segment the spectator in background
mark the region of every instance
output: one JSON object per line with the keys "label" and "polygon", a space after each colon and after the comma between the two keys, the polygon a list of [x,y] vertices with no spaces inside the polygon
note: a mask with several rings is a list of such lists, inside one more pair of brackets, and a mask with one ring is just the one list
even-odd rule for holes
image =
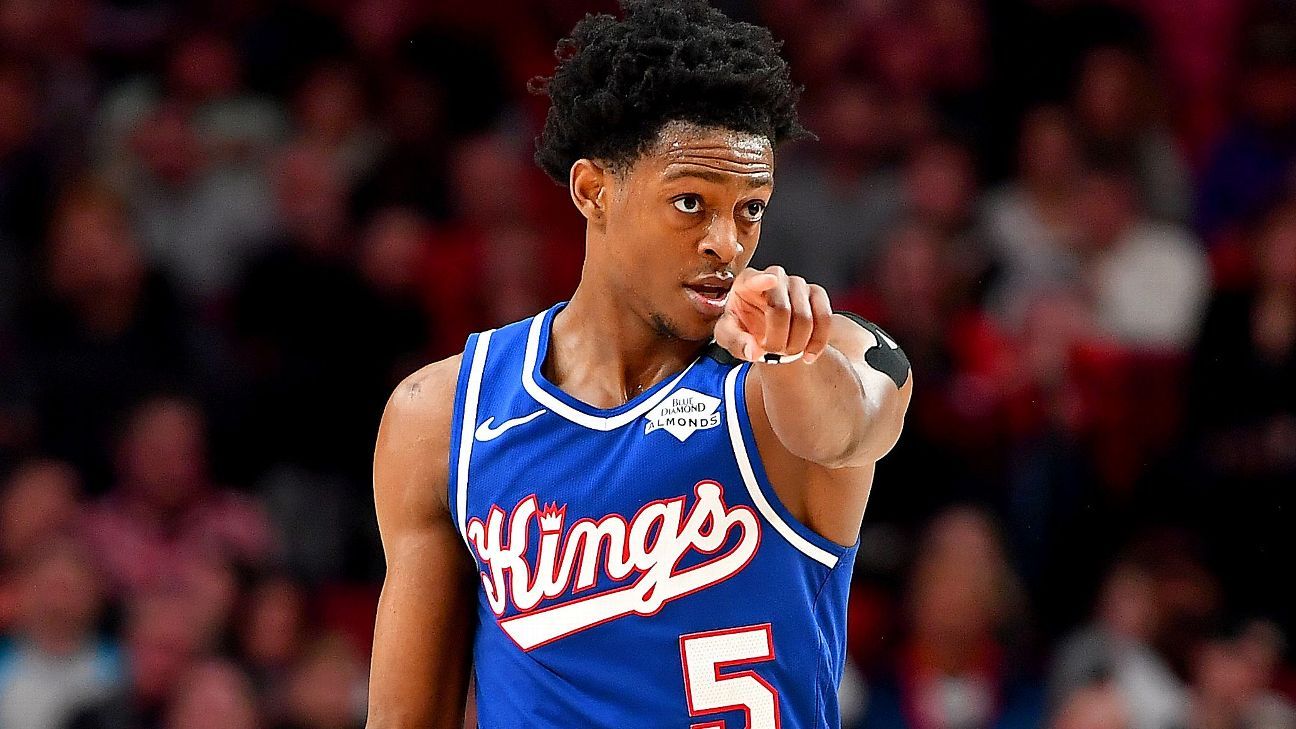
{"label": "spectator in background", "polygon": [[241,61],[230,39],[206,32],[185,35],[170,51],[163,78],[139,77],[110,90],[102,107],[98,143],[98,166],[128,197],[150,260],[168,272],[191,300],[209,305],[226,293],[243,260],[266,235],[274,220],[264,168],[272,150],[286,134],[286,114],[275,101],[249,93],[243,85]]}
{"label": "spectator in background", "polygon": [[1093,168],[1086,173],[1077,201],[1080,214],[1079,254],[1082,274],[1090,288],[1095,320],[1103,333],[1128,348],[1185,352],[1196,338],[1211,285],[1209,265],[1201,245],[1187,230],[1172,224],[1154,222],[1143,216],[1133,176],[1123,165]]}
{"label": "spectator in background", "polygon": [[975,258],[975,245],[945,225],[957,218],[929,214],[902,218],[884,236],[879,253],[862,275],[863,285],[834,298],[834,306],[859,313],[877,322],[901,342],[917,370],[925,373],[924,387],[917,389],[908,415],[913,427],[887,458],[889,466],[926,485],[923,489],[880,490],[871,501],[869,522],[895,520],[908,524],[918,524],[934,511],[952,503],[982,498],[1000,488],[1005,434],[1005,371],[1011,369],[1009,342],[974,304],[977,282],[967,264]]}
{"label": "spectator in background", "polygon": [[[350,303],[350,316],[358,325],[347,333],[354,365],[348,365],[349,395],[357,404],[379,409],[394,384],[425,362],[436,331],[424,307],[421,274],[429,264],[432,231],[428,221],[413,211],[392,207],[376,211],[362,232],[359,252],[352,266],[359,269],[364,287]],[[339,572],[339,567],[354,559],[367,548],[357,550],[355,540],[371,541],[373,522],[357,518],[370,496],[352,474],[330,473],[308,463],[280,462],[262,475],[257,484],[281,540],[284,569],[313,583]],[[363,443],[352,443],[347,445],[359,456]]]}
{"label": "spectator in background", "polygon": [[266,203],[267,187],[259,172],[224,170],[215,165],[192,123],[191,113],[178,104],[163,104],[137,123],[130,138],[131,159],[130,178],[123,182],[151,261],[169,273],[195,303],[210,305],[226,293],[240,264],[270,227],[272,210]]}
{"label": "spectator in background", "polygon": [[943,268],[940,285],[952,287],[952,291],[940,293],[950,303],[961,307],[976,303],[989,265],[981,236],[976,228],[977,175],[971,151],[953,138],[934,137],[915,145],[896,173],[893,205],[875,211],[876,217],[871,222],[876,238],[857,251],[856,270],[848,272],[847,279],[856,283],[836,296],[838,301],[856,303],[858,298],[866,298],[887,285],[880,270],[887,266],[881,259],[894,251],[894,242],[909,232],[925,227],[935,235]]}
{"label": "spectator in background", "polygon": [[910,360],[927,362],[923,370],[939,368],[950,319],[959,303],[956,293],[957,279],[950,263],[960,253],[943,228],[929,218],[913,217],[901,221],[882,237],[880,254],[863,276],[869,283],[853,290],[838,299],[847,310],[861,310],[885,325],[888,331],[906,340],[906,353],[911,349]]}
{"label": "spectator in background", "polygon": [[28,72],[37,90],[35,119],[40,128],[38,134],[46,166],[32,182],[37,182],[42,177],[52,180],[65,180],[81,174],[85,159],[85,131],[91,124],[95,108],[99,101],[99,71],[89,60],[87,24],[89,3],[50,3],[13,1],[4,3],[0,33],[0,47],[6,60],[19,64]]}
{"label": "spectator in background", "polygon": [[1091,528],[1107,516],[1094,508],[1104,484],[1099,478],[1085,439],[1093,430],[1095,401],[1082,387],[1077,367],[1096,336],[1091,309],[1078,285],[1041,289],[1025,302],[1021,327],[1002,340],[996,363],[988,370],[1001,419],[1003,484],[998,485],[1009,543],[1014,547],[1018,565],[1051,613],[1073,600],[1080,588],[1072,577],[1077,566],[1100,557],[1073,546],[1088,528],[1065,529],[1076,521]]}
{"label": "spectator in background", "polygon": [[[903,214],[933,226],[945,239],[941,254],[953,278],[942,283],[953,289],[947,294],[961,310],[980,304],[992,264],[977,217],[978,178],[973,153],[959,141],[947,138],[935,138],[917,145],[902,170]],[[874,283],[867,276],[864,281]]]}
{"label": "spectator in background", "polygon": [[135,591],[176,586],[200,591],[198,603],[206,610],[222,610],[221,601],[228,603],[231,577],[223,561],[249,567],[264,565],[273,555],[273,537],[265,515],[254,501],[211,484],[207,466],[206,435],[202,412],[192,401],[163,395],[142,401],[134,408],[125,426],[117,452],[118,482],[114,490],[94,504],[87,517],[86,532],[115,594],[122,597]]}
{"label": "spectator in background", "polygon": [[1125,561],[1113,568],[1104,584],[1093,623],[1072,636],[1059,646],[1051,678],[1050,694],[1058,721],[1064,724],[1079,720],[1070,712],[1081,712],[1078,703],[1097,702],[1097,698],[1081,699],[1076,696],[1101,690],[1122,707],[1121,714],[1128,729],[1177,729],[1184,726],[1187,719],[1187,690],[1166,661],[1156,650],[1164,618],[1154,577],[1133,561]]}
{"label": "spectator in background", "polygon": [[375,211],[362,233],[357,265],[373,298],[372,320],[387,323],[378,329],[368,351],[379,367],[387,368],[377,395],[389,392],[388,384],[399,381],[425,363],[429,342],[436,339],[434,330],[435,312],[428,312],[422,305],[420,272],[428,266],[433,231],[429,221],[416,211],[394,206]]}
{"label": "spectator in background", "polygon": [[85,183],[70,188],[60,200],[49,234],[43,290],[38,300],[25,310],[22,365],[33,388],[27,395],[31,412],[38,414],[38,443],[49,454],[66,459],[81,470],[92,493],[104,489],[110,470],[105,446],[113,441],[113,425],[138,398],[160,387],[184,385],[198,368],[193,354],[190,323],[169,281],[144,262],[121,199],[100,185]]}
{"label": "spectator in background", "polygon": [[1200,467],[1198,511],[1217,560],[1228,567],[1224,574],[1232,596],[1248,609],[1270,611],[1290,626],[1296,613],[1296,603],[1288,591],[1272,589],[1277,556],[1294,553],[1296,542],[1290,515],[1291,484],[1296,483],[1296,198],[1273,212],[1249,243],[1254,273],[1253,283],[1247,289],[1217,292],[1209,308],[1191,367],[1189,394],[1189,446],[1193,465]]}
{"label": "spectator in background", "polygon": [[257,567],[240,560],[237,555],[229,557],[191,554],[178,561],[175,573],[168,576],[164,588],[174,590],[188,602],[188,614],[193,623],[193,630],[200,636],[202,649],[210,651],[221,649],[227,644],[241,589],[240,576]]}
{"label": "spectator in background", "polygon": [[1236,86],[1238,111],[1231,125],[1213,146],[1198,189],[1196,217],[1197,229],[1209,245],[1236,244],[1248,225],[1259,219],[1291,189],[1293,184],[1293,165],[1296,161],[1296,29],[1289,20],[1277,18],[1252,25],[1243,40],[1243,67]]}
{"label": "spectator in background", "polygon": [[571,270],[569,255],[583,251],[583,238],[562,240],[563,229],[540,231],[538,224],[544,199],[537,191],[550,191],[547,181],[537,188],[537,170],[528,161],[519,141],[499,131],[460,140],[452,149],[450,166],[451,192],[455,213],[454,219],[435,231],[431,254],[426,260],[422,289],[430,316],[442,323],[443,349],[432,356],[443,356],[460,349],[470,332],[524,318],[570,290],[554,272]]}
{"label": "spectator in background", "polygon": [[1129,704],[1123,695],[1112,683],[1105,681],[1099,681],[1082,686],[1069,694],[1049,725],[1053,729],[1135,729],[1138,725],[1131,722]]}
{"label": "spectator in background", "polygon": [[935,132],[938,123],[936,111],[932,103],[932,89],[935,79],[936,42],[921,13],[886,12],[882,7],[873,10],[875,17],[867,24],[868,32],[864,54],[868,64],[869,75],[876,79],[886,98],[886,112],[895,135],[897,150],[911,149]]}
{"label": "spectator in background", "polygon": [[335,62],[321,65],[311,73],[295,94],[295,118],[299,129],[296,144],[312,146],[329,157],[347,186],[351,187],[370,173],[382,155],[386,142],[380,130],[370,119],[365,79],[358,68],[343,63]]}
{"label": "spectator in background", "polygon": [[1188,725],[1193,729],[1291,729],[1296,726],[1296,709],[1290,701],[1271,690],[1277,665],[1283,648],[1281,638],[1272,625],[1261,622],[1253,622],[1244,626],[1237,636],[1210,640],[1200,649],[1194,668],[1193,696],[1190,705],[1191,717]]}
{"label": "spectator in background", "polygon": [[82,513],[80,498],[81,484],[79,475],[69,464],[51,460],[32,460],[22,464],[9,476],[0,489],[0,564],[15,564],[28,554],[54,541],[59,537],[72,535]]}
{"label": "spectator in background", "polygon": [[975,223],[978,182],[975,162],[971,150],[958,141],[951,138],[936,137],[915,144],[902,169],[903,208],[907,214],[926,220],[951,235],[965,234]]}
{"label": "spectator in background", "polygon": [[24,558],[18,569],[19,609],[11,640],[0,643],[0,724],[7,729],[60,729],[78,704],[108,694],[121,679],[121,669],[114,645],[95,637],[96,622],[101,607],[100,588],[93,567],[80,545],[68,539],[46,544]]}
{"label": "spectator in background", "polygon": [[1142,0],[1139,5],[1155,43],[1154,59],[1158,78],[1164,79],[1174,127],[1187,155],[1195,166],[1202,160],[1204,144],[1213,141],[1234,111],[1229,102],[1237,71],[1236,60],[1239,31],[1246,17],[1254,11],[1255,5],[1228,0],[1195,0],[1191,12],[1184,12],[1183,0]]}
{"label": "spectator in background", "polygon": [[932,523],[918,551],[912,573],[909,600],[909,635],[896,657],[893,677],[870,684],[867,714],[861,727],[908,727],[912,729],[956,729],[980,727],[1000,729],[1037,727],[1043,718],[1042,692],[1032,681],[1012,641],[1024,631],[1021,589],[988,517],[973,509],[955,509],[942,514]]}
{"label": "spectator in background", "polygon": [[337,636],[324,636],[310,646],[294,668],[283,695],[279,700],[286,709],[286,716],[274,729],[360,729],[364,728],[367,703],[365,666],[351,648]]}
{"label": "spectator in background", "polygon": [[[227,171],[254,172],[266,162],[268,154],[285,139],[289,124],[285,110],[278,100],[255,92],[248,87],[243,59],[234,39],[226,34],[203,28],[182,31],[165,60],[164,77],[159,84],[141,81],[146,88],[138,92],[143,98],[136,102],[141,109],[152,105],[172,103],[191,113],[194,128],[214,164]],[[118,105],[108,100],[107,109],[114,110]]]}
{"label": "spectator in background", "polygon": [[30,461],[20,465],[0,487],[0,634],[9,629],[17,617],[20,605],[19,585],[16,580],[15,569],[27,556],[60,538],[71,534],[81,514],[79,477],[69,465],[55,461]]}
{"label": "spectator in background", "polygon": [[367,288],[354,264],[355,236],[347,208],[348,186],[327,152],[312,146],[294,146],[284,154],[277,169],[275,200],[282,225],[280,235],[264,244],[264,252],[250,262],[239,282],[233,302],[231,322],[238,337],[238,350],[251,369],[248,424],[238,445],[259,469],[285,461],[324,471],[343,470],[350,478],[360,475],[368,462],[370,436],[383,404],[371,395],[387,383],[385,368],[380,383],[373,382],[374,356],[364,348],[376,328],[386,325],[367,318],[371,313]]}
{"label": "spectator in background", "polygon": [[751,265],[757,267],[779,264],[823,286],[833,296],[855,283],[855,275],[875,252],[886,224],[894,219],[901,204],[900,181],[889,166],[895,134],[881,91],[865,79],[839,77],[823,94],[806,98],[805,123],[820,136],[821,141],[808,147],[780,150],[778,189],[762,222],[761,241]]}
{"label": "spectator in background", "polygon": [[168,707],[163,725],[164,729],[261,729],[265,726],[258,713],[253,691],[249,680],[235,664],[219,660],[209,660],[193,667],[184,675]]}
{"label": "spectator in background", "polygon": [[983,227],[989,249],[1000,270],[987,302],[991,313],[1013,330],[1020,325],[1029,301],[1043,288],[1050,288],[1060,281],[1073,281],[1076,275],[1076,264],[1071,250],[1078,232],[1076,203],[1083,175],[1080,141],[1072,119],[1062,109],[1046,107],[1031,112],[1023,121],[1018,153],[1018,177],[988,194],[982,208]]}
{"label": "spectator in background", "polygon": [[[430,263],[427,223],[416,215],[384,208],[358,236],[347,208],[348,186],[328,152],[315,146],[296,146],[287,151],[278,170],[277,203],[284,225],[281,236],[266,244],[265,252],[250,263],[237,289],[231,318],[238,341],[238,352],[251,367],[236,448],[265,494],[275,523],[285,537],[287,566],[310,580],[338,574],[371,574],[378,550],[374,520],[364,517],[371,494],[372,437],[389,390],[427,354],[433,323],[439,328],[448,312],[438,309],[425,315],[423,296],[484,283],[465,266],[438,270],[432,281],[422,279]],[[513,251],[505,259],[528,258]]]}
{"label": "spectator in background", "polygon": [[920,3],[925,35],[932,39],[930,84],[937,109],[946,122],[961,134],[973,134],[985,123],[986,107],[983,89],[989,64],[987,50],[987,13],[982,5],[961,0],[925,0]]}
{"label": "spectator in background", "polygon": [[123,636],[125,678],[120,687],[110,696],[84,704],[72,716],[64,729],[161,729],[167,702],[178,682],[199,654],[203,637],[192,613],[192,602],[179,593],[167,591],[146,591],[131,598],[127,607]]}
{"label": "spectator in background", "polygon": [[306,608],[307,597],[302,587],[287,578],[270,577],[249,589],[235,627],[239,660],[247,669],[266,709],[266,714],[272,718],[284,715],[285,709],[278,700],[284,692],[292,667],[302,653],[308,627]]}
{"label": "spectator in background", "polygon": [[1159,117],[1161,99],[1151,78],[1151,71],[1133,52],[1115,47],[1100,47],[1089,52],[1083,60],[1078,84],[1073,97],[1073,106],[1084,142],[1090,152],[1123,161],[1133,171],[1136,193],[1150,216],[1158,220],[1182,222],[1188,221],[1192,195],[1189,171],[1176,142]]}
{"label": "spectator in background", "polygon": [[[444,127],[443,92],[434,81],[407,68],[402,68],[383,79],[386,89],[380,95],[384,105],[382,117],[386,127],[388,142],[369,176],[357,185],[354,203],[361,214],[366,214],[383,203],[410,207],[433,220],[443,220],[450,216],[450,199],[448,179],[448,152]],[[383,7],[390,7],[390,3],[380,2]]]}
{"label": "spectator in background", "polygon": [[1285,482],[1296,476],[1296,245],[1296,196],[1272,213],[1253,240],[1254,283],[1248,290],[1219,292],[1211,302],[1199,342],[1192,392],[1195,422],[1201,431],[1207,463],[1220,475],[1230,480]]}

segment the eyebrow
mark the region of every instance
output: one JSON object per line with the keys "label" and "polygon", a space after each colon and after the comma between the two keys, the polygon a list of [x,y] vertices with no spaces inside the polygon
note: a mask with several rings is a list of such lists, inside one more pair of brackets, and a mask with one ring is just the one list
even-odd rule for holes
{"label": "eyebrow", "polygon": [[736,176],[745,178],[748,188],[755,188],[770,184],[773,176],[767,172],[760,172],[753,175],[741,173],[726,173],[710,170],[684,169],[677,169],[664,175],[663,181],[670,181],[689,177],[696,178],[719,184],[724,184]]}

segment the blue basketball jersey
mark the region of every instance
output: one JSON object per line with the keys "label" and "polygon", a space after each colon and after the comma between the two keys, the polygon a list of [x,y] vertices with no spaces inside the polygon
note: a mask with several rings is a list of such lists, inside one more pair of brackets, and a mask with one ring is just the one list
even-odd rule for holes
{"label": "blue basketball jersey", "polygon": [[843,672],[848,590],[856,547],[841,547],[797,522],[780,502],[760,463],[743,396],[750,363],[737,362],[712,345],[685,368],[617,408],[596,409],[561,390],[542,375],[553,319],[565,301],[531,318],[468,337],[456,391],[449,478],[450,511],[480,573],[474,654],[478,721],[486,729],[526,727],[753,729],[839,726],[837,690]]}

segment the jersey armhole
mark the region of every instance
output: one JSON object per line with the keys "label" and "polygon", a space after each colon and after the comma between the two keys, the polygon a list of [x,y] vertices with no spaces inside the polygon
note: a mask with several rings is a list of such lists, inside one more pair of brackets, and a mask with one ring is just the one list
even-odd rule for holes
{"label": "jersey armhole", "polygon": [[466,526],[467,492],[471,454],[476,424],[482,377],[492,331],[470,334],[466,342],[457,380],[452,416],[447,485],[447,504],[456,529],[467,543]]}
{"label": "jersey armhole", "polygon": [[835,567],[839,559],[852,548],[838,544],[816,532],[793,517],[779,498],[766,473],[759,455],[746,404],[745,385],[752,363],[746,362],[732,368],[725,379],[725,398],[729,435],[740,473],[751,498],[764,518],[795,548],[807,556],[831,569]]}

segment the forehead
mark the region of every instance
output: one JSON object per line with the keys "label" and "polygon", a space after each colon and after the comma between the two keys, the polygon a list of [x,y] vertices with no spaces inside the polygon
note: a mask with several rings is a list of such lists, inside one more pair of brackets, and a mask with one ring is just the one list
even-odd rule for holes
{"label": "forehead", "polygon": [[765,178],[772,175],[774,157],[771,142],[763,135],[715,127],[706,127],[684,122],[672,122],[663,126],[654,142],[634,164],[633,169],[658,175],[677,176],[688,174],[726,174],[754,178]]}

